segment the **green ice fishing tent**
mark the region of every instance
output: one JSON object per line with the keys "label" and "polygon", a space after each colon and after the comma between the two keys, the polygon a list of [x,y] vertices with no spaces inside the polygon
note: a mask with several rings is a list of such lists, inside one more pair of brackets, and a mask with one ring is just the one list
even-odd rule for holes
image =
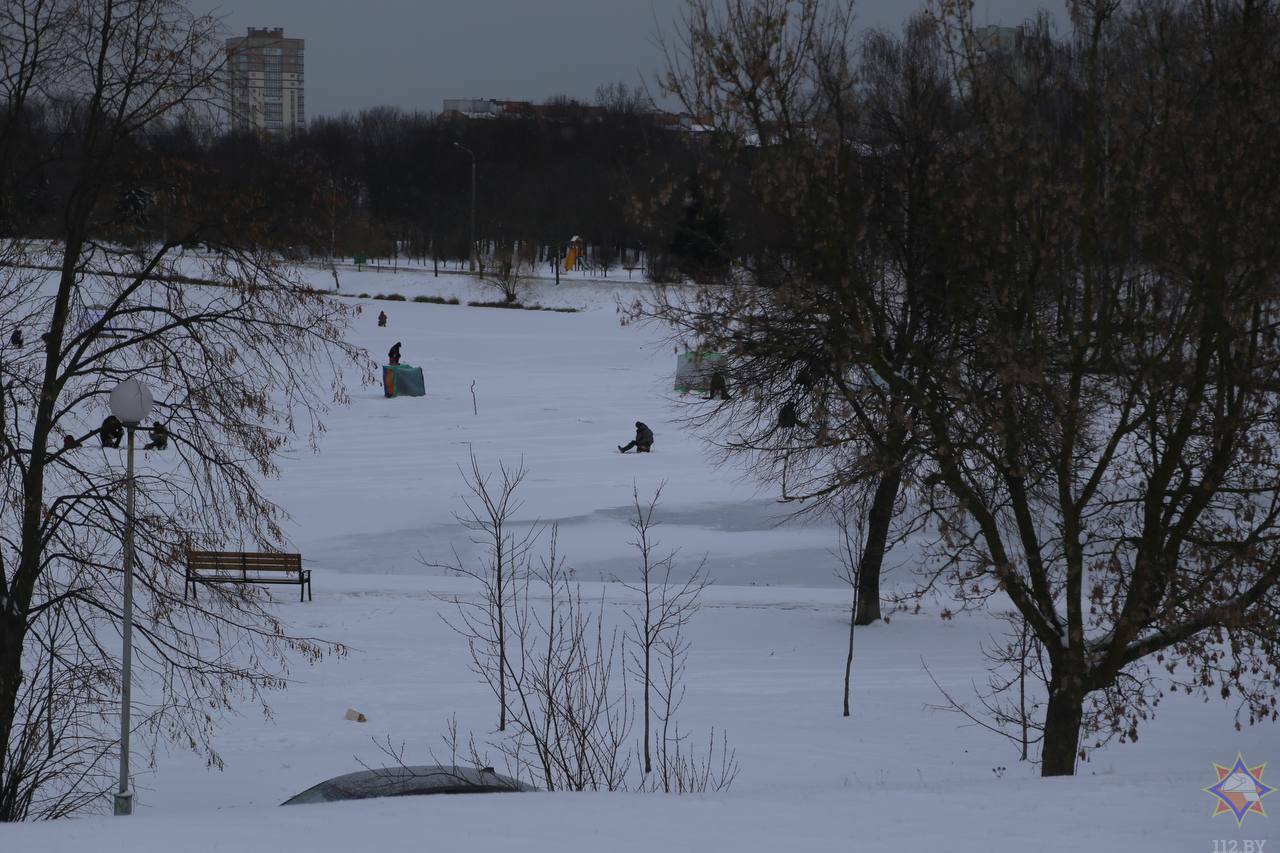
{"label": "green ice fishing tent", "polygon": [[709,392],[712,375],[727,367],[727,359],[723,353],[705,351],[692,351],[679,354],[678,358],[674,388],[678,393],[687,393],[691,391]]}
{"label": "green ice fishing tent", "polygon": [[384,395],[389,398],[399,396],[425,396],[425,381],[422,368],[408,365],[384,365],[383,370]]}

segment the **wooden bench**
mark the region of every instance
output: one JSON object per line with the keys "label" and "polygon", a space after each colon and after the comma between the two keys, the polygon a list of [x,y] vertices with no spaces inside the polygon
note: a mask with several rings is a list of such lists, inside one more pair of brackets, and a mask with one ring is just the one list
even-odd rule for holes
{"label": "wooden bench", "polygon": [[184,600],[189,592],[194,596],[196,584],[230,583],[235,584],[291,584],[300,586],[300,601],[311,600],[311,570],[303,569],[301,554],[262,552],[224,552],[188,551],[184,592]]}

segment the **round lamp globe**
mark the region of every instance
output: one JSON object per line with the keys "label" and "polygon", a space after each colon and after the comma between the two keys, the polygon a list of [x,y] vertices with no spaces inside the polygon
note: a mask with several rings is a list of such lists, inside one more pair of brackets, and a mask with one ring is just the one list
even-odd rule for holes
{"label": "round lamp globe", "polygon": [[117,386],[110,394],[110,408],[113,415],[126,425],[136,427],[146,419],[153,405],[153,398],[149,389],[135,378],[129,378]]}

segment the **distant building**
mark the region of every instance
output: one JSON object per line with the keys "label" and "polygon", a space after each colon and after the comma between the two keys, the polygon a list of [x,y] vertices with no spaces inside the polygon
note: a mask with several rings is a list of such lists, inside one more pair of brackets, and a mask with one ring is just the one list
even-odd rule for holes
{"label": "distant building", "polygon": [[[534,104],[528,101],[501,100],[488,98],[452,98],[443,100],[442,115],[448,118],[480,120],[505,119],[536,119],[554,122],[577,120],[599,121],[609,114],[607,107],[557,99],[541,104]],[[710,130],[709,119],[702,119],[686,114],[668,113],[655,108],[643,111],[641,115],[660,128],[691,133],[702,133]]]}
{"label": "distant building", "polygon": [[473,98],[465,98],[463,99],[445,99],[443,103],[443,112],[447,115],[455,115],[470,118],[493,118],[501,114],[502,110],[499,102],[493,99]]}
{"label": "distant building", "polygon": [[275,135],[290,135],[305,129],[304,38],[285,38],[283,28],[259,29],[249,28],[247,36],[226,39],[229,104],[232,129],[249,130]]}
{"label": "distant building", "polygon": [[509,101],[481,98],[464,98],[460,99],[444,99],[442,112],[446,115],[476,119],[487,119],[505,117],[524,117],[532,114],[533,106],[530,102],[518,101]]}

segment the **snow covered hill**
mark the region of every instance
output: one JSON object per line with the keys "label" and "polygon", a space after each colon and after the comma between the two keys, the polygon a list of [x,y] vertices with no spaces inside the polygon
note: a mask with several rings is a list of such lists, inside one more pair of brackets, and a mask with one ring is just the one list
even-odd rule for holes
{"label": "snow covered hill", "polygon": [[[289,534],[314,571],[315,602],[297,603],[289,591],[275,595],[290,631],[346,643],[349,655],[293,667],[291,686],[271,700],[275,717],[234,716],[223,721],[217,743],[226,770],[210,770],[189,753],[169,752],[138,774],[138,815],[128,819],[93,817],[45,825],[0,826],[0,850],[211,850],[834,851],[1214,851],[1214,839],[1277,839],[1275,818],[1212,818],[1213,763],[1280,761],[1280,737],[1272,726],[1233,731],[1231,706],[1170,697],[1136,743],[1102,749],[1071,779],[1041,780],[1010,744],[931,707],[942,699],[923,666],[957,699],[972,699],[972,683],[986,681],[980,644],[1001,626],[986,615],[940,619],[938,607],[859,630],[852,718],[840,717],[840,684],[847,627],[847,592],[834,577],[835,529],[823,523],[784,524],[786,508],[737,472],[711,466],[700,443],[680,428],[670,386],[676,356],[653,329],[619,326],[614,299],[631,299],[639,285],[539,282],[533,302],[584,308],[567,314],[366,300],[354,336],[378,359],[399,340],[407,363],[424,367],[427,397],[384,399],[380,387],[357,388],[351,405],[332,414],[318,454],[300,453],[271,491],[293,517]],[[696,733],[726,730],[742,770],[729,792],[681,798],[647,794],[529,794],[414,798],[280,809],[278,802],[326,778],[385,761],[377,741],[404,742],[407,762],[429,764],[450,716],[481,736],[493,726],[494,700],[468,669],[465,645],[440,619],[451,607],[440,596],[474,596],[474,584],[423,567],[471,547],[453,516],[463,488],[458,466],[472,449],[486,466],[522,458],[529,471],[522,519],[560,522],[560,548],[591,596],[617,621],[629,595],[610,579],[635,577],[625,512],[635,485],[643,496],[665,481],[659,537],[690,567],[704,555],[714,583],[693,623],[684,719]],[[478,297],[470,278],[343,271],[340,292]],[[652,455],[618,454],[639,419],[658,433]],[[904,584],[919,553],[891,554],[892,584]],[[342,719],[347,707],[367,714],[365,725]],[[379,309],[390,315],[387,329],[375,326]]]}

